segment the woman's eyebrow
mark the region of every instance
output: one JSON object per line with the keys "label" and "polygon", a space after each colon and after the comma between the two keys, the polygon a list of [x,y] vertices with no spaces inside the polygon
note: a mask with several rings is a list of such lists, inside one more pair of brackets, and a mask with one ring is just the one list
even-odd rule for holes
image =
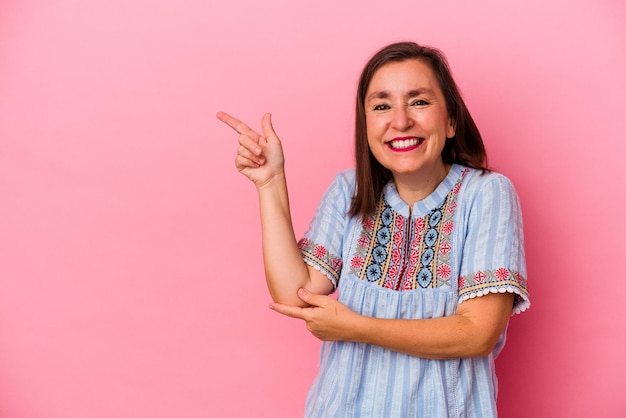
{"label": "woman's eyebrow", "polygon": [[[419,88],[410,90],[403,95],[407,98],[418,96],[423,94],[428,95],[432,95],[435,93],[432,89],[425,87]],[[389,99],[392,95],[387,91],[375,91],[368,95],[365,102],[375,99]]]}
{"label": "woman's eyebrow", "polygon": [[390,96],[389,92],[385,91],[376,91],[367,96],[366,101],[369,101],[373,99],[388,99]]}
{"label": "woman's eyebrow", "polygon": [[434,93],[432,89],[424,87],[425,88],[414,89],[407,92],[405,96],[409,98],[412,97],[418,96],[423,94],[426,95],[433,95]]}

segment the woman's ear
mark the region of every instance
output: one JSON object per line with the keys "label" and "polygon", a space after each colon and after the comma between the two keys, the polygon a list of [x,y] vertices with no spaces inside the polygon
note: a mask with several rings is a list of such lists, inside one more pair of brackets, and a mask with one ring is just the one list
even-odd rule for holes
{"label": "woman's ear", "polygon": [[456,134],[456,123],[453,119],[449,118],[447,133],[446,134],[446,138],[453,138]]}

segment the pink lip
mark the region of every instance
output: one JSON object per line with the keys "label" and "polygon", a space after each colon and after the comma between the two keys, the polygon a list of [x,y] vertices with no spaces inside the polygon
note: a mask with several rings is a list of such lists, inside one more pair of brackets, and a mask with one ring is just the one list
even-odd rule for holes
{"label": "pink lip", "polygon": [[[420,141],[420,138],[415,136],[406,136],[402,137],[398,137],[394,138],[391,140],[386,142],[387,145],[390,150],[396,152],[408,152],[413,150],[416,149],[422,145],[424,141]],[[417,139],[418,143],[414,146],[408,147],[409,148],[398,149],[391,147],[391,143],[395,141],[407,140],[408,139]]]}

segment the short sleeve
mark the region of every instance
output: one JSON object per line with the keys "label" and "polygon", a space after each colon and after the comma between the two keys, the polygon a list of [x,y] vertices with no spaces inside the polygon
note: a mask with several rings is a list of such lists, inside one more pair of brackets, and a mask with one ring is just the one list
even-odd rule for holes
{"label": "short sleeve", "polygon": [[306,233],[298,243],[305,262],[321,272],[329,278],[335,287],[338,283],[342,267],[342,251],[343,237],[348,219],[348,212],[354,189],[354,175],[352,170],[337,175],[335,179],[324,194]]}
{"label": "short sleeve", "polygon": [[522,216],[518,197],[511,182],[504,176],[492,172],[478,177],[475,184],[468,187],[469,197],[468,219],[459,280],[459,304],[465,300],[490,293],[515,293],[513,313],[520,313],[530,306],[529,296],[527,285]]}

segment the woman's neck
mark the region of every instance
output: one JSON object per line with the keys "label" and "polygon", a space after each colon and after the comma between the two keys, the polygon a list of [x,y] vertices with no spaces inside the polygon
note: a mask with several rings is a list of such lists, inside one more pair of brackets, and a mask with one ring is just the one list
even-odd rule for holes
{"label": "woman's neck", "polygon": [[450,171],[451,165],[444,164],[433,170],[427,175],[418,173],[403,175],[394,175],[393,180],[399,195],[401,199],[411,207],[417,202],[422,200],[431,194],[446,177]]}

